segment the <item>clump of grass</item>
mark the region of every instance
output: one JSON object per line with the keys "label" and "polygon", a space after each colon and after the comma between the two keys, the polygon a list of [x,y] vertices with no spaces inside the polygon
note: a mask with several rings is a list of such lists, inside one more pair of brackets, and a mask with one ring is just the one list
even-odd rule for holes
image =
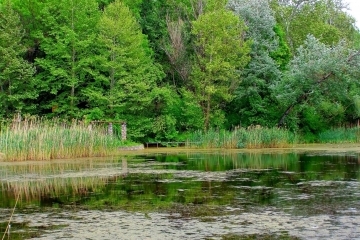
{"label": "clump of grass", "polygon": [[341,128],[332,129],[321,133],[318,135],[318,139],[319,143],[356,143],[360,142],[360,127],[348,128],[341,127]]}
{"label": "clump of grass", "polygon": [[64,158],[92,157],[112,155],[122,144],[118,137],[108,135],[105,127],[101,126],[92,126],[82,121],[65,122],[58,119],[47,120],[36,118],[30,118],[22,121],[13,121],[7,124],[3,123],[0,130],[0,150],[3,154],[2,159],[9,161],[40,160],[44,160]]}
{"label": "clump of grass", "polygon": [[240,128],[230,132],[231,131],[219,130],[221,131],[210,130],[206,132],[200,131],[195,132],[189,137],[186,144],[190,147],[217,148],[229,148],[227,149],[236,148],[276,148],[287,147],[297,142],[297,138],[296,134],[284,129],[276,128]]}

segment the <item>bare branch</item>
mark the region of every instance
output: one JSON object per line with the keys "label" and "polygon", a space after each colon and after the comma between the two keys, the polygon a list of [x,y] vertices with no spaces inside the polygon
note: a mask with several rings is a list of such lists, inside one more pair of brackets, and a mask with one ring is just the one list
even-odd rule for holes
{"label": "bare branch", "polygon": [[179,74],[183,81],[186,81],[188,78],[190,70],[188,62],[185,58],[186,54],[186,50],[183,38],[183,32],[184,24],[183,20],[179,17],[176,21],[172,21],[169,14],[167,14],[166,17],[167,30],[168,30],[170,45],[164,44],[163,50],[164,50],[171,64],[175,71]]}
{"label": "bare branch", "polygon": [[191,0],[191,3],[193,14],[194,19],[197,19],[202,13],[203,15],[205,5],[204,0]]}

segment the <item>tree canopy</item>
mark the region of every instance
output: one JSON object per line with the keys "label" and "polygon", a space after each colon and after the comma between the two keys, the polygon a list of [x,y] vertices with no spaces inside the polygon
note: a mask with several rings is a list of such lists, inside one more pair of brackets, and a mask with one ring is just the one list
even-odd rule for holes
{"label": "tree canopy", "polygon": [[136,141],[182,140],[186,132],[212,129],[231,129],[237,126],[261,125],[270,127],[279,126],[313,135],[330,128],[355,123],[360,119],[359,59],[360,33],[354,24],[355,20],[345,10],[346,0],[135,0],[34,0],[30,1],[14,0],[0,0],[0,118],[9,118],[18,113],[67,119],[106,120],[126,120],[129,128],[129,137]]}

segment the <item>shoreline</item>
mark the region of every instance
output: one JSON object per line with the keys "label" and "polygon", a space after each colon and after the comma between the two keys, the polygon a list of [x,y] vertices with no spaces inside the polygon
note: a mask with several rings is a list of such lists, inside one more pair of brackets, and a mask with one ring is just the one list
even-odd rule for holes
{"label": "shoreline", "polygon": [[[204,152],[215,153],[222,152],[231,154],[234,153],[264,153],[275,154],[290,153],[292,152],[297,153],[322,152],[325,154],[340,154],[338,153],[360,154],[360,143],[327,144],[318,144],[296,144],[290,147],[282,148],[246,148],[238,149],[216,148],[198,148],[176,147],[169,147],[147,148],[142,144],[137,145],[133,146],[119,147],[118,152],[114,155],[105,156],[99,157],[89,157],[89,159],[96,158],[105,158],[117,156],[130,155],[153,153],[170,154],[174,153],[178,154],[179,153]],[[35,162],[52,162],[62,160],[66,161],[71,160],[75,160],[88,159],[83,157],[79,158],[63,159],[59,159],[41,160],[36,161],[32,160],[18,161],[5,161],[5,153],[0,152],[0,162],[4,163]]]}

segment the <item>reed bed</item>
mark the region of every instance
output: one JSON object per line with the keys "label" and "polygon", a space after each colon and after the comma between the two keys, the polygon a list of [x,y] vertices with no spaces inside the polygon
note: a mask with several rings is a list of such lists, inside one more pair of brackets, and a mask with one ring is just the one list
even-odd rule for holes
{"label": "reed bed", "polygon": [[360,127],[356,127],[350,128],[340,127],[342,128],[339,128],[328,130],[318,135],[318,139],[319,143],[359,143],[360,141]]}
{"label": "reed bed", "polygon": [[242,148],[256,149],[261,148],[277,148],[288,147],[298,142],[296,134],[284,129],[274,128],[240,128],[230,132],[231,131],[219,130],[221,131],[210,130],[206,132],[200,131],[195,132],[191,134],[187,141],[187,147],[210,148],[225,148],[229,149]]}
{"label": "reed bed", "polygon": [[1,158],[7,161],[43,160],[67,158],[90,157],[106,156],[114,154],[122,143],[117,137],[108,135],[107,130],[104,126],[95,126],[87,124],[82,121],[77,121],[65,122],[58,119],[47,120],[39,118],[31,118],[20,121],[14,120],[8,123],[2,122],[0,130],[0,151],[2,154]]}

